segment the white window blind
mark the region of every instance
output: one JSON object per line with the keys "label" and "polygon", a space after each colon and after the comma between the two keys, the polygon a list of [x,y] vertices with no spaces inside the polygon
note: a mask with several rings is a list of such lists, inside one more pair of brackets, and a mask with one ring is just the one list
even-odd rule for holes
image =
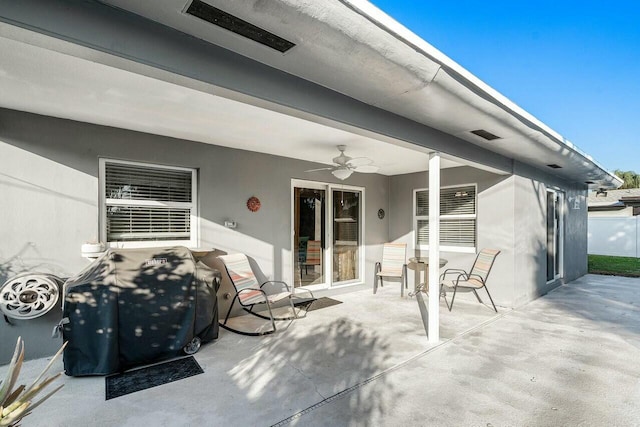
{"label": "white window blind", "polygon": [[[456,248],[475,248],[476,244],[476,186],[467,186],[440,188],[440,244],[443,249]],[[421,247],[429,246],[429,203],[428,190],[416,190],[415,195],[415,224],[416,246]]]}
{"label": "white window blind", "polygon": [[195,184],[196,175],[195,170],[189,169],[147,165],[125,162],[105,160],[103,164],[104,175],[104,210],[105,232],[107,242],[175,242],[195,246],[194,218],[196,205]]}

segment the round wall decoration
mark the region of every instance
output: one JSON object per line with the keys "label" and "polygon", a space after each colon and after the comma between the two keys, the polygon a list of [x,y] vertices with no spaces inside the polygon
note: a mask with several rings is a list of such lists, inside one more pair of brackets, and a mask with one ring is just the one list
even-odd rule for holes
{"label": "round wall decoration", "polygon": [[378,212],[378,217],[379,219],[383,219],[385,216],[385,211],[383,209],[379,209]]}
{"label": "round wall decoration", "polygon": [[261,205],[260,201],[257,197],[253,196],[248,199],[247,204],[247,208],[252,212],[256,212],[260,209]]}

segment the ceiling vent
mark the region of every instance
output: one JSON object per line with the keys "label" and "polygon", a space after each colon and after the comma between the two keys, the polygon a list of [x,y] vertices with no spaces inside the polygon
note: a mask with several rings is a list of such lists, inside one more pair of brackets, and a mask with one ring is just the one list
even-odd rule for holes
{"label": "ceiling vent", "polygon": [[295,44],[272,33],[256,26],[235,16],[214,7],[199,0],[193,0],[185,12],[194,16],[225,29],[269,47],[283,53],[292,48]]}
{"label": "ceiling vent", "polygon": [[556,164],[548,164],[547,166],[553,169],[558,169],[562,168],[562,167]]}
{"label": "ceiling vent", "polygon": [[491,141],[491,140],[500,139],[501,137],[495,135],[485,130],[481,129],[477,130],[470,131],[470,132],[484,139]]}

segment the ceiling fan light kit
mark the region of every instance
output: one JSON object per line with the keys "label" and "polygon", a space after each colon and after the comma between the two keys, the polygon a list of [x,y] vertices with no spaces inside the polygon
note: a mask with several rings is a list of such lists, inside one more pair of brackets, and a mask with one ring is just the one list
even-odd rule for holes
{"label": "ceiling fan light kit", "polygon": [[312,172],[326,170],[330,170],[333,175],[340,180],[344,180],[350,177],[354,172],[363,173],[376,173],[379,169],[377,166],[373,165],[373,161],[369,158],[363,157],[352,158],[345,155],[346,145],[338,145],[337,147],[340,152],[340,155],[332,159],[334,165],[330,167],[308,170],[305,172]]}
{"label": "ceiling fan light kit", "polygon": [[352,175],[353,171],[346,167],[341,167],[337,169],[336,169],[331,172],[335,177],[341,180],[344,180],[348,178]]}

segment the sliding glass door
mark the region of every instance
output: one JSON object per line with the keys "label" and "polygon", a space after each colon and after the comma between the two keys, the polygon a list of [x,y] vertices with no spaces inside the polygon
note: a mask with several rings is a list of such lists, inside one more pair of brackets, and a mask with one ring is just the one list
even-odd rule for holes
{"label": "sliding glass door", "polygon": [[304,187],[294,187],[293,191],[294,207],[293,223],[294,227],[294,237],[293,241],[294,255],[294,286],[324,285],[326,281],[325,275],[326,255],[325,247],[326,237],[326,190],[320,186],[313,186],[312,188]]}
{"label": "sliding glass door", "polygon": [[358,283],[362,280],[363,258],[362,240],[363,228],[362,216],[363,208],[363,189],[322,183],[294,180],[292,187],[292,220],[293,230],[292,237],[293,259],[293,282],[295,287],[308,287],[312,289],[320,289],[338,285]]}
{"label": "sliding glass door", "polygon": [[361,192],[350,190],[336,190],[332,190],[333,220],[333,267],[332,271],[333,275],[333,283],[339,283],[354,282],[360,279],[361,216]]}
{"label": "sliding glass door", "polygon": [[562,213],[563,201],[563,193],[558,191],[548,190],[547,193],[547,282],[553,281],[562,277],[563,241],[563,217]]}

